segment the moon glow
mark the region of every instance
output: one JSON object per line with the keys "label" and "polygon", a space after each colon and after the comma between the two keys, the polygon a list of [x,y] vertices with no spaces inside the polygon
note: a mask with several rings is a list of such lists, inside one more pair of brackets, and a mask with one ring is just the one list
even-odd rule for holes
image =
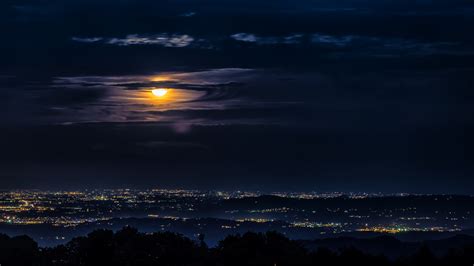
{"label": "moon glow", "polygon": [[168,92],[168,90],[164,88],[158,88],[160,89],[155,89],[151,90],[152,94],[157,97],[161,97],[165,96]]}

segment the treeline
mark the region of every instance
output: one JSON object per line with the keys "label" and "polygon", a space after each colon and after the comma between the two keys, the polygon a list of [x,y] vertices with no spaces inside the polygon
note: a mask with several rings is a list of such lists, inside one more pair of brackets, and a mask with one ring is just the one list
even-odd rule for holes
{"label": "treeline", "polygon": [[415,252],[412,256],[390,260],[384,256],[377,256],[366,254],[354,248],[347,248],[334,252],[327,249],[319,249],[315,251],[310,251],[301,246],[299,242],[291,240],[276,232],[258,233],[248,233],[241,235],[232,235],[225,238],[214,248],[207,247],[204,241],[204,236],[199,236],[199,241],[195,241],[178,234],[166,232],[147,234],[139,232],[135,229],[127,227],[115,232],[108,230],[97,230],[84,237],[75,238],[66,244],[51,248],[39,248],[35,241],[26,236],[9,237],[5,235],[0,235],[0,266],[46,265],[116,265],[120,266],[145,265],[172,265],[213,266],[224,265],[228,266],[247,265],[277,266],[284,265],[345,265],[392,266],[429,265],[433,266],[442,265],[467,265],[471,266],[474,262],[474,247],[467,247],[463,249],[453,250],[443,257],[435,257],[428,248],[424,247]]}

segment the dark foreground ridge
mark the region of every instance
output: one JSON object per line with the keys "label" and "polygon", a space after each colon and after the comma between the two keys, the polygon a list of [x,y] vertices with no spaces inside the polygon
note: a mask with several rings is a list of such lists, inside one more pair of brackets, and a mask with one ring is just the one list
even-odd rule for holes
{"label": "dark foreground ridge", "polygon": [[[141,233],[130,227],[126,227],[114,233],[110,230],[96,230],[84,237],[77,237],[65,244],[50,248],[39,248],[36,242],[28,236],[22,236],[10,237],[6,235],[0,235],[0,262],[1,266],[12,265],[20,266],[27,265],[202,265],[266,265],[270,266],[279,265],[408,265],[471,265],[474,261],[474,247],[472,238],[459,236],[445,241],[449,246],[449,251],[442,255],[435,255],[429,245],[421,245],[416,248],[411,255],[392,258],[382,255],[376,255],[363,252],[350,244],[337,248],[320,246],[316,248],[306,248],[304,242],[291,240],[278,232],[254,233],[246,233],[242,235],[231,235],[220,241],[216,247],[210,249],[204,242],[205,235],[198,236],[199,241],[194,241],[179,234],[167,232],[151,233]],[[390,249],[390,245],[386,245],[385,249]],[[391,239],[386,239],[388,244]]]}

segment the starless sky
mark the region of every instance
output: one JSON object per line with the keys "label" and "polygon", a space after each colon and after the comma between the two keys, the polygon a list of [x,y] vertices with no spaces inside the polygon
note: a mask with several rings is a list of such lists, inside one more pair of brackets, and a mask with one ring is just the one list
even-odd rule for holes
{"label": "starless sky", "polygon": [[[150,0],[3,0],[0,7],[0,188],[43,188],[66,189],[101,187],[183,187],[209,189],[237,189],[449,193],[474,193],[474,3],[466,0],[298,0],[294,1],[234,0],[184,0],[172,1]],[[167,88],[166,94],[156,97],[151,91],[158,88]]]}

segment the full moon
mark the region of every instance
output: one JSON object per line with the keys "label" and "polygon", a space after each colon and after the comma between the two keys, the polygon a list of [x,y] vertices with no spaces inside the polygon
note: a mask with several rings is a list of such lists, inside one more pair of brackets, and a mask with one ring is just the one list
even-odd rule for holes
{"label": "full moon", "polygon": [[151,90],[152,94],[156,96],[157,97],[161,97],[167,94],[168,90],[163,88],[158,88],[160,89],[155,89]]}

